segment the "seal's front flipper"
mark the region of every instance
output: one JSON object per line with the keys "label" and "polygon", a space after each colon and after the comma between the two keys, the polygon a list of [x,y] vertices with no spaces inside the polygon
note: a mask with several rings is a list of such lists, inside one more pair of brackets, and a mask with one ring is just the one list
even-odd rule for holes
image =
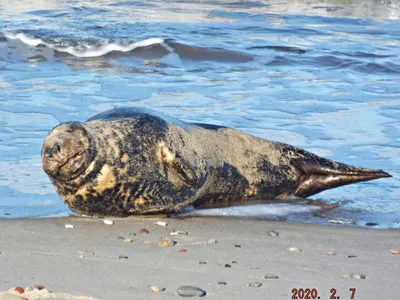
{"label": "seal's front flipper", "polygon": [[296,168],[301,174],[299,182],[295,190],[292,195],[305,198],[325,190],[362,181],[366,181],[393,176],[381,170],[368,169],[356,167],[336,162],[316,156],[312,156],[294,161]]}
{"label": "seal's front flipper", "polygon": [[178,154],[180,153],[175,153],[171,152],[169,148],[162,144],[161,147],[161,159],[164,166],[165,172],[167,177],[178,183],[178,182],[169,177],[173,177],[179,181],[192,186],[197,185],[198,179],[195,172],[183,158]]}

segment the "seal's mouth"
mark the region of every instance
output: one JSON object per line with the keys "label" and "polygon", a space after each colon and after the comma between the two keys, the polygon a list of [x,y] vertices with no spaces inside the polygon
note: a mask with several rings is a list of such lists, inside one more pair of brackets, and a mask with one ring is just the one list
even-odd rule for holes
{"label": "seal's mouth", "polygon": [[[63,176],[69,179],[73,179],[77,177],[82,173],[83,166],[80,162],[85,159],[84,158],[86,151],[81,151],[70,157],[63,163],[59,165],[56,175],[57,176],[64,174],[68,174],[68,176]],[[71,166],[79,166],[80,163],[81,167],[73,168],[76,170],[71,172]]]}
{"label": "seal's mouth", "polygon": [[74,155],[68,158],[67,159],[65,162],[59,165],[59,169],[63,168],[65,166],[72,161],[75,160],[85,153],[87,151],[81,151],[83,152],[78,152]]}
{"label": "seal's mouth", "polygon": [[77,151],[71,155],[67,156],[67,158],[64,158],[66,151],[61,150],[57,153],[51,156],[45,155],[43,158],[43,166],[46,173],[51,177],[55,179],[71,180],[79,176],[85,170],[86,150],[84,149],[77,149]]}

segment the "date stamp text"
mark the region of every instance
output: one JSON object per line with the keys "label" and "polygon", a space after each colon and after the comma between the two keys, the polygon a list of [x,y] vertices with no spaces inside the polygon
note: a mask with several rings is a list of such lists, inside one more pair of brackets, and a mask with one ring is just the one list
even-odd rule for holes
{"label": "date stamp text", "polygon": [[336,288],[331,288],[329,292],[328,298],[326,298],[325,294],[323,298],[321,298],[321,296],[316,288],[293,288],[292,291],[292,299],[339,299],[345,300],[350,299],[357,299],[355,298],[356,292],[356,288],[349,288],[349,289],[346,294],[345,292],[340,296],[339,296]]}

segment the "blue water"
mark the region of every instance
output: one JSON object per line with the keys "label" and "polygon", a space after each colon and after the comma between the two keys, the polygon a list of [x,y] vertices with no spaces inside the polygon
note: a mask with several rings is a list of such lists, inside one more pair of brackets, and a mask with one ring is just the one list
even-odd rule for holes
{"label": "blue water", "polygon": [[227,1],[78,1],[24,1],[0,3],[0,215],[6,218],[66,215],[71,212],[59,199],[41,166],[40,149],[45,136],[58,123],[73,120],[83,121],[95,114],[116,106],[141,106],[150,108],[183,120],[230,126],[264,138],[293,144],[334,160],[364,167],[382,169],[392,174],[392,178],[351,185],[324,192],[312,198],[341,204],[337,209],[315,217],[313,208],[302,208],[297,211],[291,205],[251,206],[247,209],[208,211],[213,214],[252,216],[260,218],[274,214],[290,221],[355,224],[361,226],[369,222],[377,223],[377,227],[400,227],[400,1],[340,1],[347,4],[333,5],[328,1]]}

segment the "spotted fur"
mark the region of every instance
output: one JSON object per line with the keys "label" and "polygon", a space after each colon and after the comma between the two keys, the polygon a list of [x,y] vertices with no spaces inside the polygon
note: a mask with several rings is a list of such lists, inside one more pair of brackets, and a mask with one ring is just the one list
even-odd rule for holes
{"label": "spotted fur", "polygon": [[391,176],[382,171],[357,168],[331,161],[286,144],[268,141],[225,127],[200,124],[188,124],[164,115],[140,109],[122,108],[111,110],[100,114],[83,123],[70,122],[59,125],[46,138],[42,150],[43,166],[59,195],[72,210],[80,214],[121,216],[175,212],[189,205],[197,206],[207,204],[219,205],[251,200],[265,200],[297,196],[306,197],[325,189],[355,182]]}

